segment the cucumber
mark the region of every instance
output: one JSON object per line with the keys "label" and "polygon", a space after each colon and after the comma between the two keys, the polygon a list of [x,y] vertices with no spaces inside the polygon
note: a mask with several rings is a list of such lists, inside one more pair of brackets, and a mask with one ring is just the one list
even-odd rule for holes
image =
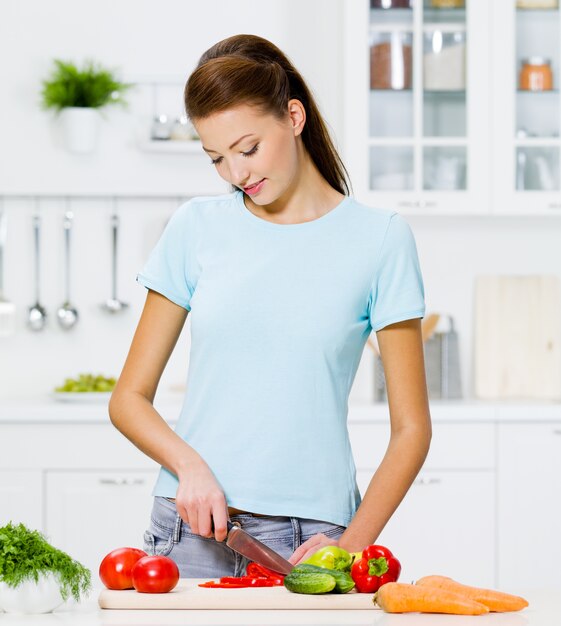
{"label": "cucumber", "polygon": [[330,592],[335,588],[336,582],[334,577],[326,573],[320,573],[310,572],[300,573],[293,570],[284,579],[284,585],[289,591],[304,594],[322,594]]}
{"label": "cucumber", "polygon": [[296,566],[290,573],[308,573],[329,574],[335,579],[336,583],[334,590],[337,593],[346,593],[355,587],[355,583],[350,574],[341,571],[303,563]]}

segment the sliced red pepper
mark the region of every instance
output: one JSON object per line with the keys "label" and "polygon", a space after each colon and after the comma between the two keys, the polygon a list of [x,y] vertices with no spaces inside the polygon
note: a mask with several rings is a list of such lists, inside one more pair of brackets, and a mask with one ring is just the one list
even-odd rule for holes
{"label": "sliced red pepper", "polygon": [[284,576],[255,562],[250,562],[246,568],[246,576],[236,577],[231,576],[221,577],[219,581],[214,580],[199,584],[200,587],[213,588],[232,588],[255,587],[261,587],[282,586],[284,582]]}
{"label": "sliced red pepper", "polygon": [[211,589],[240,589],[248,586],[244,583],[227,583],[219,582],[215,580],[210,580],[205,583],[199,583],[199,587],[205,587]]}
{"label": "sliced red pepper", "polygon": [[278,582],[275,584],[283,584],[284,578],[282,574],[275,572],[266,567],[255,562],[249,562],[246,568],[246,575],[254,577],[263,577],[273,579]]}
{"label": "sliced red pepper", "polygon": [[263,577],[256,577],[245,576],[241,577],[223,577],[218,581],[210,581],[199,584],[200,587],[215,588],[235,588],[258,587],[271,587],[278,584],[275,580]]}

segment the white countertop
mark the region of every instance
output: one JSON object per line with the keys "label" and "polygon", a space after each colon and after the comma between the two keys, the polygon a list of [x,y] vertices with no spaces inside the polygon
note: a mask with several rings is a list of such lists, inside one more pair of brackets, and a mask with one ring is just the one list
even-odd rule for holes
{"label": "white countertop", "polygon": [[370,611],[260,611],[232,611],[208,610],[204,611],[160,610],[143,611],[135,610],[102,610],[97,607],[97,592],[92,593],[90,599],[78,605],[62,607],[51,614],[41,615],[20,615],[0,614],[0,625],[5,626],[122,626],[165,626],[193,624],[209,625],[274,624],[281,625],[306,624],[392,626],[502,626],[557,626],[561,621],[561,589],[549,589],[529,590],[523,594],[531,602],[528,608],[516,613],[492,614],[474,617],[420,614],[390,615],[374,608]]}
{"label": "white countertop", "polygon": [[[561,403],[547,402],[499,402],[493,403],[474,400],[456,401],[448,401],[432,400],[430,405],[433,421],[442,422],[561,422]],[[0,423],[109,423],[106,397],[93,403],[89,397],[87,401],[63,402],[46,395],[24,398],[16,398],[0,399]],[[389,417],[387,403],[366,403],[362,404],[351,404],[349,408],[349,422],[387,421]],[[156,397],[155,406],[170,424],[176,421],[181,409],[183,395],[179,393]]]}

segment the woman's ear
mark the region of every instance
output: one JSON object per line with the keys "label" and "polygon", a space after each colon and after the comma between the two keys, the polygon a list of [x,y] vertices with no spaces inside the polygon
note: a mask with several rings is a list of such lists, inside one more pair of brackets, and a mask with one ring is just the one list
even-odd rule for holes
{"label": "woman's ear", "polygon": [[293,129],[295,136],[299,136],[302,132],[304,128],[306,120],[306,112],[304,106],[300,100],[296,99],[291,99],[288,103],[288,113]]}

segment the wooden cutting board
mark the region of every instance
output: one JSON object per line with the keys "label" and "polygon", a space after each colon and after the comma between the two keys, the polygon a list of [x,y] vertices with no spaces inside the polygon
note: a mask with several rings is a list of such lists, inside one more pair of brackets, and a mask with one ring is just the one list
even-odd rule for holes
{"label": "wooden cutting board", "polygon": [[558,276],[478,276],[475,287],[475,395],[484,399],[533,399],[552,400],[561,398],[561,291]]}
{"label": "wooden cutting board", "polygon": [[227,589],[198,587],[198,583],[204,582],[210,579],[192,579],[186,578],[180,580],[176,588],[169,593],[159,594],[139,593],[133,590],[118,591],[105,589],[99,594],[99,606],[103,609],[147,609],[151,610],[182,609],[199,610],[203,609],[222,610],[303,610],[307,609],[318,610],[373,610],[377,609],[373,602],[373,594],[352,591],[345,594],[333,594],[309,595],[292,593],[283,587]]}

